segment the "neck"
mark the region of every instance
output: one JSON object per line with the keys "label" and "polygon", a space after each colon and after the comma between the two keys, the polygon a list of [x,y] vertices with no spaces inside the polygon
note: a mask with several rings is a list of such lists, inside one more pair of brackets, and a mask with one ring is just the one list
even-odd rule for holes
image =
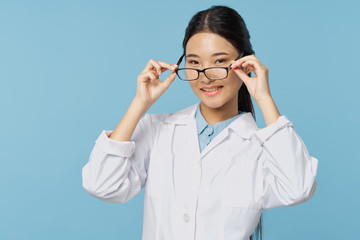
{"label": "neck", "polygon": [[201,113],[206,121],[211,125],[227,120],[237,115],[238,115],[238,110],[237,101],[236,104],[230,104],[229,102],[220,107],[216,108],[211,108],[200,102],[200,109]]}

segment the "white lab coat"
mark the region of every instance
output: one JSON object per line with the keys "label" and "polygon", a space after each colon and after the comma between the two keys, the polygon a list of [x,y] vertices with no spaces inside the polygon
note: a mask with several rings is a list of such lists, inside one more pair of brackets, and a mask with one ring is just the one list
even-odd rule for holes
{"label": "white lab coat", "polygon": [[282,114],[275,123],[259,129],[251,113],[244,113],[221,132],[200,152],[195,117],[193,117],[198,103],[172,114],[145,114],[138,124],[130,141],[117,141],[108,137],[112,131],[104,130],[97,139],[89,160],[82,170],[83,186],[89,194],[104,201],[119,203],[126,203],[139,193],[144,186],[144,197],[143,240],[248,240],[258,223],[262,210],[288,205],[295,205],[304,202],[312,197],[317,187],[316,179],[318,160],[309,154],[305,145],[295,131],[292,123]]}

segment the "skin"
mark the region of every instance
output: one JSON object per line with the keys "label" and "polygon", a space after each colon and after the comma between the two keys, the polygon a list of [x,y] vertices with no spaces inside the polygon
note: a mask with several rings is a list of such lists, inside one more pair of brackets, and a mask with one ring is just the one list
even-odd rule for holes
{"label": "skin", "polygon": [[[231,61],[238,56],[238,52],[227,40],[216,34],[208,32],[194,34],[187,43],[186,50],[187,55],[196,53],[197,57],[191,57],[197,61],[197,65],[192,65],[192,68],[196,66],[200,69],[212,66],[228,66],[232,64],[232,69],[226,79],[213,81],[206,78],[202,73],[198,80],[189,82],[192,89],[201,101],[200,105],[200,109],[207,122],[212,125],[238,115],[237,97],[238,91],[242,84],[246,84],[248,90],[251,95],[258,105],[263,114],[266,124],[269,125],[277,121],[280,114],[270,93],[268,75],[268,68],[264,65],[253,55],[243,57],[235,61]],[[118,141],[130,141],[133,133],[140,119],[168,88],[174,80],[176,76],[175,70],[179,66],[161,61],[150,59],[142,72],[138,75],[137,82],[137,90],[136,95],[124,116],[109,137]],[[199,88],[213,85],[222,85],[223,88],[220,93],[214,96],[207,96]],[[158,78],[163,72],[168,70],[173,71],[163,82]],[[226,57],[225,55],[214,57],[212,55],[218,52],[227,52]],[[246,75],[252,70],[256,76],[250,78]],[[186,57],[186,61],[187,67],[194,63],[189,62],[190,57]],[[245,72],[240,68],[245,67]]]}
{"label": "skin", "polygon": [[[222,66],[228,66],[231,64],[234,69],[229,71],[228,77],[222,80],[209,80],[204,74],[200,74],[199,79],[193,81],[189,81],[190,86],[199,99],[201,100],[200,107],[201,112],[208,123],[212,125],[238,115],[238,92],[242,84],[246,84],[248,91],[259,106],[264,116],[266,124],[269,125],[277,120],[280,114],[270,93],[268,77],[268,68],[265,66],[253,55],[243,57],[235,62],[233,60],[240,54],[229,41],[217,34],[209,32],[202,32],[194,35],[189,39],[186,48],[186,63],[186,67],[189,67],[201,69],[209,67]],[[216,96],[209,96],[205,95],[201,88],[206,87],[216,86],[219,85],[223,86],[222,90]],[[213,53],[224,52],[228,55],[213,56]],[[251,78],[246,75],[252,70],[256,76]],[[240,68],[245,67],[245,72]],[[193,54],[198,56],[191,56]]]}

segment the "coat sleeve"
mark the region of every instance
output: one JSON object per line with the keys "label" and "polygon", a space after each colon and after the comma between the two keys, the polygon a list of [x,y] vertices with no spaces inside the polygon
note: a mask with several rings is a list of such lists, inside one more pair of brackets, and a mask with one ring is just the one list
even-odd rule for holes
{"label": "coat sleeve", "polygon": [[82,185],[89,194],[101,200],[116,203],[125,203],[138,194],[144,186],[147,178],[147,172],[153,139],[154,130],[150,114],[146,114],[139,121],[135,129],[130,141],[117,141],[108,137],[114,131],[103,130],[95,142],[95,144],[90,154],[89,160],[82,169]]}
{"label": "coat sleeve", "polygon": [[288,205],[296,205],[304,202],[310,199],[314,194],[317,187],[316,177],[318,165],[318,160],[314,157],[310,156],[304,143],[295,131],[292,122],[289,121],[285,115],[281,115],[275,123],[271,124],[266,127],[256,131],[253,135],[260,145],[259,164],[261,178],[260,185],[261,183],[260,203],[263,209],[268,209]]}

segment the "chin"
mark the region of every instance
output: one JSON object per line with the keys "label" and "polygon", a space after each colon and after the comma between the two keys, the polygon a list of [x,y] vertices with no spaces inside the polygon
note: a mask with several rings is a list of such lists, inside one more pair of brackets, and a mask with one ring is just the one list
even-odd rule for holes
{"label": "chin", "polygon": [[225,103],[223,100],[215,99],[210,100],[208,99],[200,99],[202,103],[208,107],[209,108],[214,108],[214,109],[222,107]]}

